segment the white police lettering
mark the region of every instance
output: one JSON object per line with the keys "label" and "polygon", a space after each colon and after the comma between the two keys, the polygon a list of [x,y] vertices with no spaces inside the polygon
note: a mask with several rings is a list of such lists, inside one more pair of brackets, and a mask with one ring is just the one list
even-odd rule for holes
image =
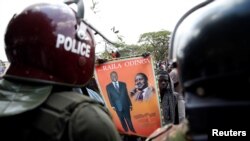
{"label": "white police lettering", "polygon": [[71,51],[73,53],[78,54],[84,56],[88,58],[90,57],[90,51],[91,47],[89,45],[71,38],[72,37],[65,36],[67,37],[63,36],[65,35],[59,34],[57,36],[56,48],[59,48],[62,44],[64,48],[67,51]]}

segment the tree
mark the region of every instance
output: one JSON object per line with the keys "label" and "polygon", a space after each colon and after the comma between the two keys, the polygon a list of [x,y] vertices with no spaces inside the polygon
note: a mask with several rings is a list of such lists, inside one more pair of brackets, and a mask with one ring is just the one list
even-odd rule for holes
{"label": "tree", "polygon": [[[156,61],[164,60],[167,58],[168,54],[167,55],[169,43],[169,37],[170,33],[169,31],[161,30],[163,31],[154,32],[142,33],[138,41],[138,44],[134,44],[130,45],[125,43],[122,39],[123,38],[121,35],[121,39],[119,38],[117,39],[119,39],[116,43],[116,47],[119,52],[121,56],[121,58],[126,57],[139,56],[147,52],[151,53],[151,55],[153,55]],[[104,53],[100,56],[108,59],[110,59],[110,54],[106,49]],[[116,35],[119,36],[119,34]]]}
{"label": "tree", "polygon": [[167,58],[168,54],[167,55],[169,43],[169,38],[170,32],[166,30],[161,30],[163,31],[154,32],[150,32],[141,34],[139,38],[138,42],[142,48],[146,51],[150,52],[155,57],[156,61],[163,60],[165,60]]}
{"label": "tree", "polygon": [[140,50],[140,46],[139,45],[131,44],[133,45],[124,44],[123,45],[119,47],[119,51],[121,55],[121,57],[126,57],[131,56],[129,57],[133,56],[137,56],[141,54],[142,54],[142,52],[144,51]]}

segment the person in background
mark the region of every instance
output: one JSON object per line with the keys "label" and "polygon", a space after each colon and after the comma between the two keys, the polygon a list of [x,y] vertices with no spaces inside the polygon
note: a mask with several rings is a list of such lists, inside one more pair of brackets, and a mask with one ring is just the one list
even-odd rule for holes
{"label": "person in background", "polygon": [[99,102],[105,106],[105,103],[103,99],[100,95],[101,94],[99,94],[95,91],[87,87],[84,87],[80,88],[72,88],[73,91],[78,93],[81,94],[86,94],[84,95],[88,96],[93,99]]}
{"label": "person in background", "polygon": [[94,99],[99,102],[105,106],[105,103],[103,98],[99,92],[100,92],[97,85],[96,81],[94,77],[92,77],[88,82],[86,85],[86,86],[79,88],[73,88],[73,91],[77,92],[81,94],[84,94],[88,96],[93,99]]}
{"label": "person in background", "polygon": [[167,65],[165,61],[161,61],[159,65],[160,65],[159,68],[161,71],[165,71],[167,69]]}
{"label": "person in background", "polygon": [[1,59],[0,61],[0,79],[1,79],[5,72],[6,68],[6,67],[3,61]]}
{"label": "person in background", "polygon": [[117,51],[111,51],[111,55],[112,59],[115,59],[120,58],[120,54],[119,51],[115,50]]}
{"label": "person in background", "polygon": [[177,124],[179,123],[178,114],[178,105],[177,96],[174,92],[171,85],[171,81],[168,73],[166,72],[168,71],[160,71],[158,74],[158,83],[160,91],[161,105],[163,111],[164,123],[165,124],[174,123],[172,124]]}
{"label": "person in background", "polygon": [[185,118],[185,101],[181,86],[179,80],[180,82],[179,78],[180,80],[177,68],[177,64],[176,62],[172,62],[170,65],[171,71],[170,70],[169,75],[171,79],[173,85],[173,89],[177,96],[178,102],[179,119],[180,122],[184,120]]}
{"label": "person in background", "polygon": [[174,91],[180,93],[182,93],[181,86],[179,82],[179,76],[177,68],[177,63],[175,62],[173,62],[170,64],[171,70],[169,73],[171,79],[174,85]]}

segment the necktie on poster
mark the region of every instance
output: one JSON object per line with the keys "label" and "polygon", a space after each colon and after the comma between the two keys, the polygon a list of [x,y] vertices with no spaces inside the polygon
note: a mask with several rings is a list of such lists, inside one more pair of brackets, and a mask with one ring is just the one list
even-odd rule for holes
{"label": "necktie on poster", "polygon": [[118,83],[115,83],[115,88],[118,92],[119,91],[119,87]]}
{"label": "necktie on poster", "polygon": [[138,97],[138,100],[143,100],[143,91],[141,91]]}

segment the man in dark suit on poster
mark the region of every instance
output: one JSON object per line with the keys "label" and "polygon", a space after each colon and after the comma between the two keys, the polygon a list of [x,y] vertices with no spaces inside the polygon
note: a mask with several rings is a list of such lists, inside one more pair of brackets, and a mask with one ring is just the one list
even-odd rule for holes
{"label": "man in dark suit on poster", "polygon": [[113,71],[110,73],[110,77],[112,81],[112,82],[107,85],[106,88],[109,100],[112,107],[116,112],[119,118],[123,128],[127,133],[129,128],[131,130],[129,131],[135,132],[131,119],[130,110],[132,111],[132,105],[130,99],[128,95],[127,87],[125,83],[123,82],[118,81],[118,76],[117,72]]}

